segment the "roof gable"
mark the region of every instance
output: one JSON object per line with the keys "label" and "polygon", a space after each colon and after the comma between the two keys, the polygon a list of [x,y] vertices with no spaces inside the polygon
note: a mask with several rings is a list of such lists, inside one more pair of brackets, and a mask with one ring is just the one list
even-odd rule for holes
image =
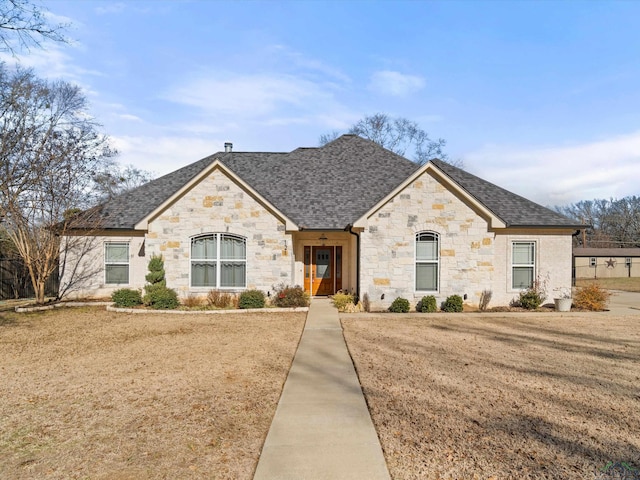
{"label": "roof gable", "polygon": [[437,175],[460,196],[484,212],[492,220],[493,227],[535,227],[580,228],[575,222],[555,212],[439,160],[420,166],[370,141],[354,135],[344,135],[324,146],[315,148],[299,148],[288,153],[252,152],[220,152],[204,158],[115,198],[97,208],[101,217],[101,227],[107,229],[123,229],[146,228],[146,222],[178,195],[213,168],[222,168],[237,182],[280,215],[287,224],[287,229],[346,229],[407,185],[413,179],[428,170]]}

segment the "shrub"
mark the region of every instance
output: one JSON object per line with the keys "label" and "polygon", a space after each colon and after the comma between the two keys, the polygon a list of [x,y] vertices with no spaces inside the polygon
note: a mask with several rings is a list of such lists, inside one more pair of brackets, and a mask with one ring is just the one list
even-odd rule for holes
{"label": "shrub", "polygon": [[123,288],[112,292],[111,298],[114,303],[116,307],[124,308],[140,305],[143,303],[141,293],[139,290],[135,290],[127,288]]}
{"label": "shrub", "polygon": [[238,305],[239,309],[265,308],[265,296],[263,292],[259,290],[246,290],[240,294]]}
{"label": "shrub", "polygon": [[145,277],[146,281],[150,284],[154,285],[159,284],[166,285],[164,263],[162,256],[152,255],[150,260],[148,266],[149,273]]}
{"label": "shrub", "polygon": [[204,299],[198,296],[191,294],[184,298],[182,302],[184,306],[190,308],[200,307],[204,304]]}
{"label": "shrub", "polygon": [[483,290],[480,297],[479,306],[480,311],[486,311],[491,300],[492,296],[492,291],[490,290]]}
{"label": "shrub", "polygon": [[424,313],[432,313],[437,311],[437,305],[435,296],[430,295],[428,296],[424,296],[419,303],[418,310]]}
{"label": "shrub", "polygon": [[161,284],[156,284],[154,285],[149,285],[145,286],[146,294],[144,298],[144,303],[154,309],[176,309],[179,305],[176,291]]}
{"label": "shrub", "polygon": [[594,283],[577,290],[573,303],[578,308],[593,311],[601,311],[606,309],[611,293],[604,289],[598,283]]}
{"label": "shrub", "polygon": [[524,291],[520,292],[517,304],[523,308],[530,310],[535,310],[543,303],[546,298],[546,282],[539,281],[541,279],[536,279],[531,287]]}
{"label": "shrub", "polygon": [[394,300],[389,308],[389,311],[395,313],[408,313],[410,310],[410,304],[408,300],[401,297],[399,297]]}
{"label": "shrub", "polygon": [[273,301],[273,305],[277,307],[307,307],[309,304],[309,295],[299,286],[292,287],[281,284],[281,285],[274,287],[275,291]]}
{"label": "shrub", "polygon": [[344,312],[349,306],[354,304],[354,299],[353,295],[349,294],[342,293],[338,293],[332,296],[332,300],[334,305],[338,310],[340,312]]}
{"label": "shrub", "polygon": [[451,295],[445,300],[441,306],[442,311],[451,313],[456,312],[463,312],[463,298],[459,295]]}
{"label": "shrub", "polygon": [[368,293],[365,293],[363,296],[363,301],[362,299],[363,307],[365,312],[370,312],[370,301]]}
{"label": "shrub", "polygon": [[[234,299],[237,299],[236,295],[218,290],[213,289],[208,292],[207,299],[207,303],[210,307],[223,308],[228,308],[234,306]],[[235,305],[237,308],[237,301]]]}

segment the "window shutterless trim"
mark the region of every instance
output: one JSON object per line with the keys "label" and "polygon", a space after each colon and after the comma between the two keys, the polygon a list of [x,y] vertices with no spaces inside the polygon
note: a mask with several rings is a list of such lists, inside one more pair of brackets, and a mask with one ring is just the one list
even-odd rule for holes
{"label": "window shutterless trim", "polygon": [[[246,241],[246,237],[238,235],[225,233],[210,233],[206,234],[200,234],[190,238],[189,278],[189,288],[196,289],[210,289],[233,290],[246,289],[247,278]],[[240,286],[221,286],[222,265],[226,263],[237,264],[243,264],[244,268],[244,283]],[[195,263],[203,263],[215,265],[215,271],[216,277],[213,285],[193,285],[193,267]],[[242,241],[244,246],[244,258],[226,258],[222,257],[222,239],[228,238]],[[194,242],[206,238],[212,238],[215,242],[215,255],[213,256],[198,258],[193,258],[193,250]]]}
{"label": "window shutterless trim", "polygon": [[[429,231],[416,232],[414,246],[414,292],[439,292],[440,280],[440,236],[437,232]],[[418,275],[417,273],[418,265],[434,265],[436,269],[435,282],[436,282],[435,289],[418,289]],[[432,238],[435,243],[436,254],[434,260],[428,260],[418,259],[418,245],[421,236],[427,236]]]}
{"label": "window shutterless trim", "polygon": [[[106,241],[103,245],[103,258],[104,262],[103,266],[104,272],[104,285],[130,285],[130,241]],[[127,266],[127,281],[123,283],[119,282],[111,282],[107,281],[107,266]],[[109,246],[126,246],[127,252],[126,257],[126,261],[108,261],[107,256],[107,251]]]}

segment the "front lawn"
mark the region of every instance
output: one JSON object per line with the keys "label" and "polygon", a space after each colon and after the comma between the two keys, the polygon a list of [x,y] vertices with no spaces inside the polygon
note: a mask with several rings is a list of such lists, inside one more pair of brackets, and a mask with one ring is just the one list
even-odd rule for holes
{"label": "front lawn", "polygon": [[158,479],[179,478],[202,479],[251,479],[303,328],[305,313],[211,315],[135,315],[112,313],[96,308],[58,310],[34,314],[0,313],[0,479]]}
{"label": "front lawn", "polygon": [[393,479],[590,479],[609,462],[624,462],[640,468],[640,322],[637,317],[616,317],[594,314],[561,317],[554,315],[516,315],[404,316],[381,314],[365,316],[342,315],[342,321],[348,346],[354,361]]}

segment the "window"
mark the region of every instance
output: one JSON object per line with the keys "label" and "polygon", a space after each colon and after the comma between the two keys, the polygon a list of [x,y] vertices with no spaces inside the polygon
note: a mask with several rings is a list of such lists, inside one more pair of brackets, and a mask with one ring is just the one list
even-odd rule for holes
{"label": "window", "polygon": [[105,242],[105,284],[129,284],[129,242]]}
{"label": "window", "polygon": [[439,262],[439,238],[438,234],[429,232],[416,233],[416,271],[415,278],[417,291],[438,291]]}
{"label": "window", "polygon": [[246,288],[246,238],[237,236],[225,234],[211,234],[191,238],[191,287],[230,288]]}
{"label": "window", "polygon": [[632,264],[632,260],[631,257],[626,257],[625,260],[625,266],[628,268],[630,268]]}
{"label": "window", "polygon": [[512,245],[512,287],[515,289],[527,289],[533,286],[535,275],[535,242],[514,242]]}
{"label": "window", "polygon": [[590,267],[596,267],[597,265],[597,261],[596,257],[590,257],[589,263],[590,265]]}

